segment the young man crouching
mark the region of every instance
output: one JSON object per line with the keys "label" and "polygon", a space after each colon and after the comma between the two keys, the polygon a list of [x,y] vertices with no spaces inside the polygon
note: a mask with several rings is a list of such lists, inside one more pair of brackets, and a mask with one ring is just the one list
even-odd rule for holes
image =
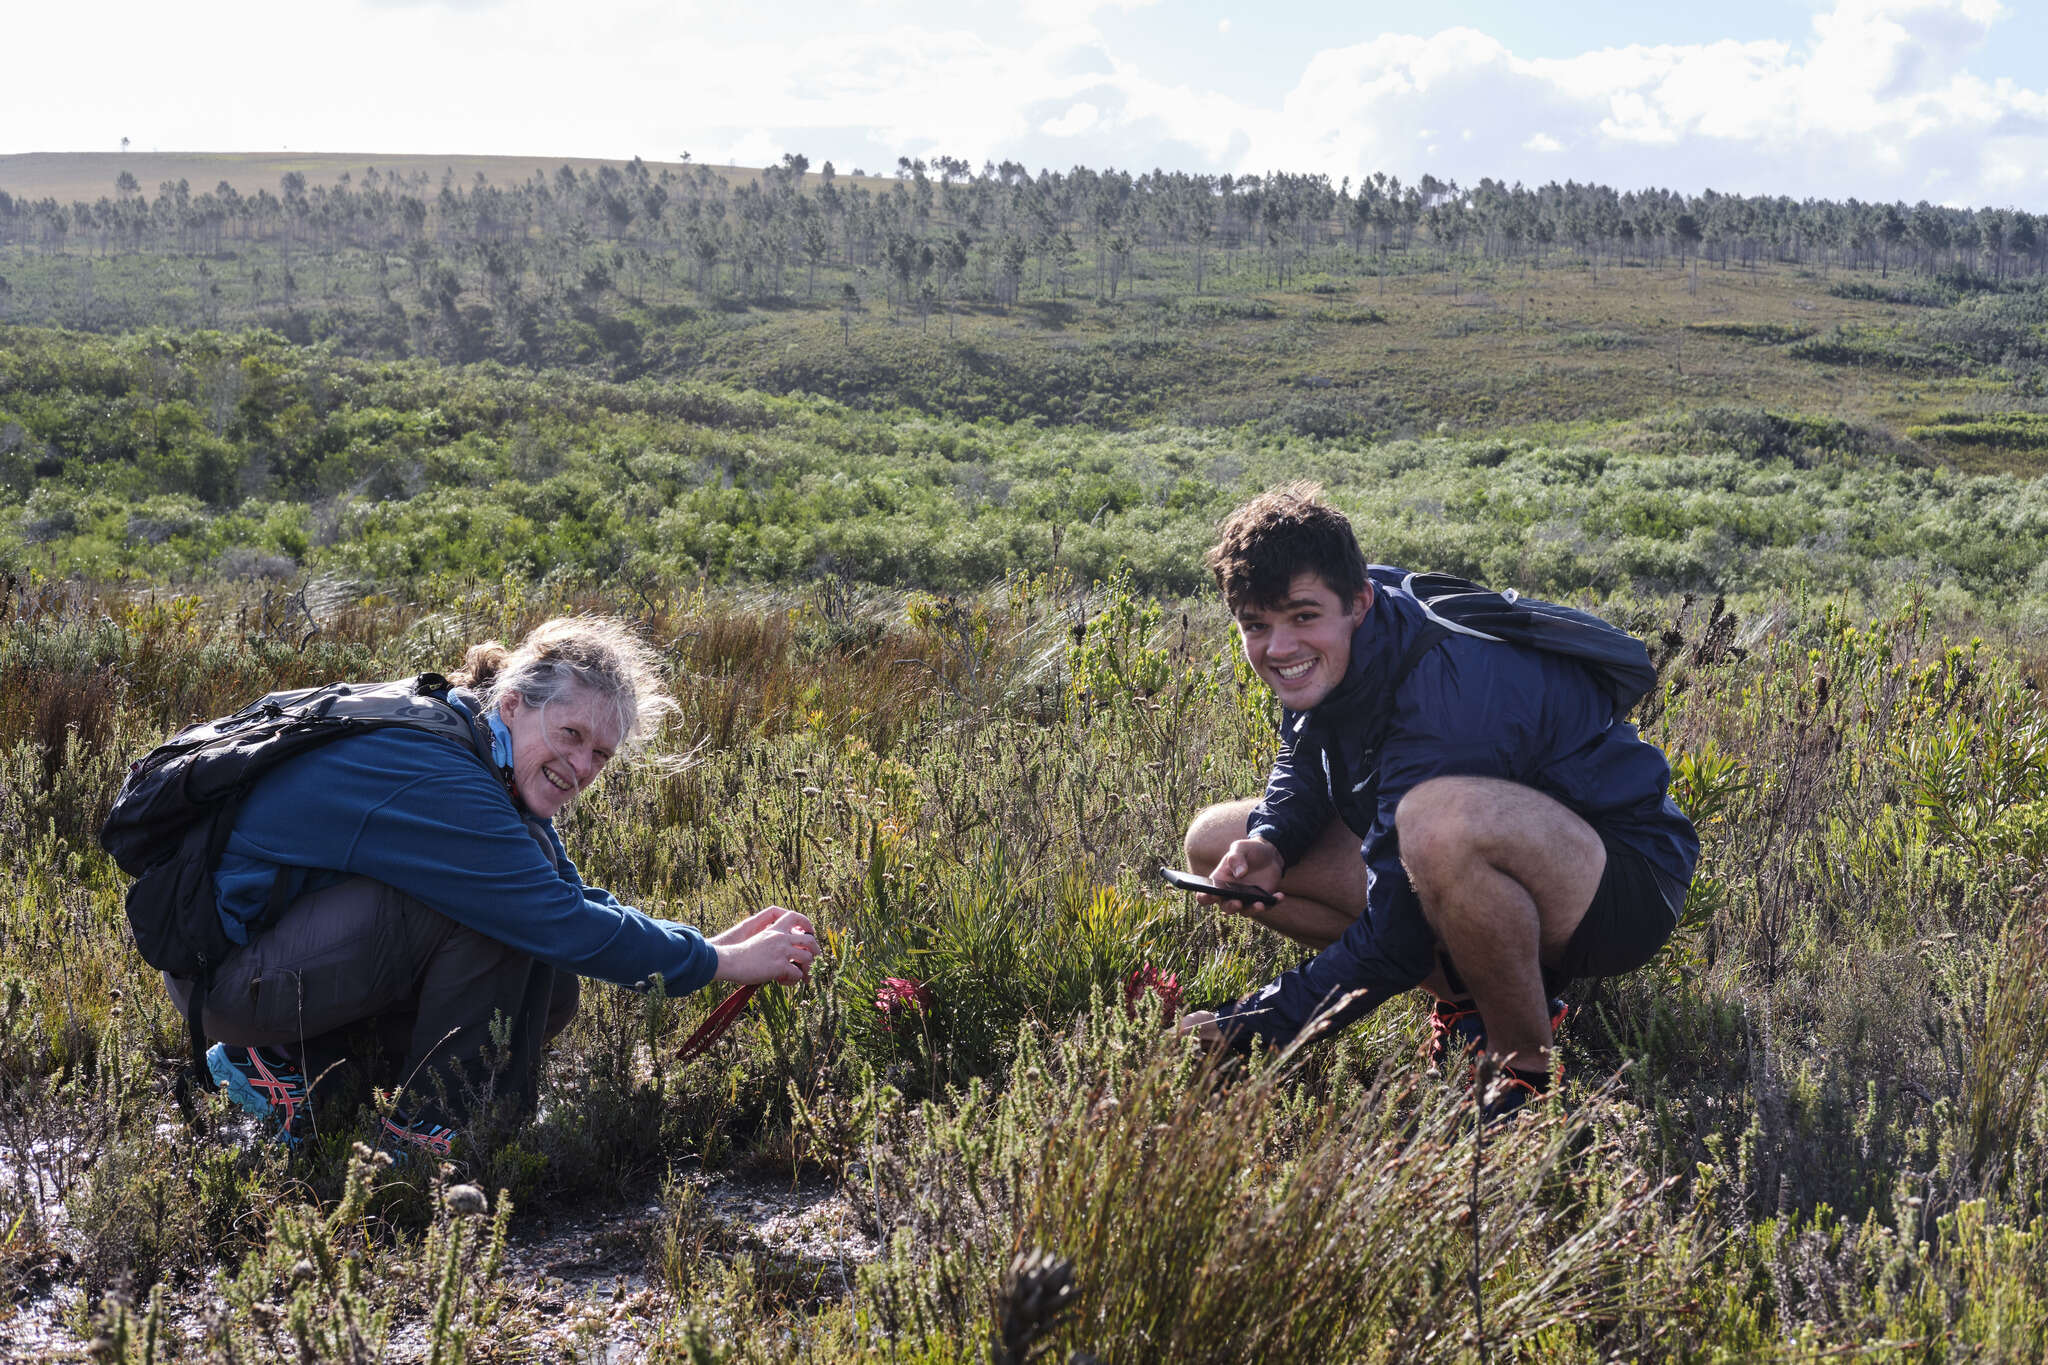
{"label": "young man crouching", "polygon": [[1495,1053],[1511,1085],[1494,1104],[1499,1113],[1548,1088],[1557,991],[1571,978],[1621,974],[1648,962],[1676,926],[1699,850],[1693,827],[1667,795],[1670,772],[1663,753],[1637,736],[1593,673],[1577,660],[1546,650],[1443,630],[1392,569],[1368,569],[1348,521],[1306,485],[1269,491],[1231,514],[1207,559],[1240,630],[1246,658],[1283,704],[1282,745],[1261,797],[1216,804],[1197,814],[1186,833],[1187,866],[1212,878],[1279,893],[1276,905],[1222,902],[1317,951],[1317,956],[1240,1001],[1184,1017],[1181,1027],[1238,1049],[1288,1043],[1315,1019],[1341,1028],[1401,992],[1421,985],[1435,994],[1433,1060],[1441,1064],[1469,1047]]}

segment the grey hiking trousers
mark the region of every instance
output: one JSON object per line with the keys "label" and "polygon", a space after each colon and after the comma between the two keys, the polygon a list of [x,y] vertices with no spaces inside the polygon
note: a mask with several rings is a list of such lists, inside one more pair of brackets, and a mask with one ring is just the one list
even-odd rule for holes
{"label": "grey hiking trousers", "polygon": [[[312,1075],[341,1055],[335,1036],[368,1024],[402,1061],[397,1077],[407,1111],[461,1127],[479,1104],[508,1101],[517,1113],[532,1110],[535,1071],[542,1045],[568,1025],[578,1006],[578,979],[464,926],[386,884],[358,877],[300,897],[270,926],[224,961],[205,1000],[202,1023],[208,1037],[236,1046],[277,1046],[299,1054]],[[167,976],[165,983],[182,1013],[189,999],[190,982]],[[504,1047],[492,1043],[492,1022],[502,1017]]]}

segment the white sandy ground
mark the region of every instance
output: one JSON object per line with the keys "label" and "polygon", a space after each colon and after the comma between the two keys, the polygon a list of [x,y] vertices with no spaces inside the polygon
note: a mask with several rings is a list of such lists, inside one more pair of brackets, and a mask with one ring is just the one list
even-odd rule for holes
{"label": "white sandy ground", "polygon": [[[534,1360],[621,1362],[641,1359],[671,1306],[651,1259],[665,1215],[660,1204],[525,1210],[515,1213],[502,1279],[512,1293],[502,1317],[521,1323],[521,1353]],[[741,1176],[698,1177],[703,1209],[725,1242],[742,1244],[755,1259],[810,1282],[816,1297],[829,1300],[850,1292],[857,1266],[876,1257],[877,1246],[844,1193],[826,1183]],[[41,1204],[58,1250],[16,1303],[0,1303],[0,1361],[84,1360],[86,1341],[69,1325],[78,1314],[79,1290],[64,1281],[70,1265],[60,1255],[71,1235],[62,1200],[46,1187]],[[169,1331],[196,1344],[220,1302],[211,1292],[183,1291]],[[426,1336],[422,1320],[396,1322],[383,1359],[401,1363],[425,1358]],[[0,1152],[0,1187],[14,1193],[23,1164],[16,1153]]]}

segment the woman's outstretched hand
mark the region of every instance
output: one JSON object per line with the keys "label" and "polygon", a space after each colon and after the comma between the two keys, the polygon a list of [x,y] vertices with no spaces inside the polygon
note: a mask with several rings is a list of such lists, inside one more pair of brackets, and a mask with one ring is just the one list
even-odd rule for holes
{"label": "woman's outstretched hand", "polygon": [[771,905],[708,940],[719,956],[715,979],[744,984],[795,984],[803,980],[818,950],[812,922],[802,913]]}

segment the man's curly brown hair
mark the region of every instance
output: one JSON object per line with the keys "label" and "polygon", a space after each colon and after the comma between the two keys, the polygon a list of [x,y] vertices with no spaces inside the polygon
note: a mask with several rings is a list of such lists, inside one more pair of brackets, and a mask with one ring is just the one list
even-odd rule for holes
{"label": "man's curly brown hair", "polygon": [[1271,489],[1234,511],[1221,526],[1218,542],[1204,559],[1233,614],[1245,608],[1270,609],[1284,602],[1293,579],[1305,571],[1317,574],[1346,603],[1366,585],[1366,562],[1347,518],[1323,500],[1320,485],[1296,482]]}

